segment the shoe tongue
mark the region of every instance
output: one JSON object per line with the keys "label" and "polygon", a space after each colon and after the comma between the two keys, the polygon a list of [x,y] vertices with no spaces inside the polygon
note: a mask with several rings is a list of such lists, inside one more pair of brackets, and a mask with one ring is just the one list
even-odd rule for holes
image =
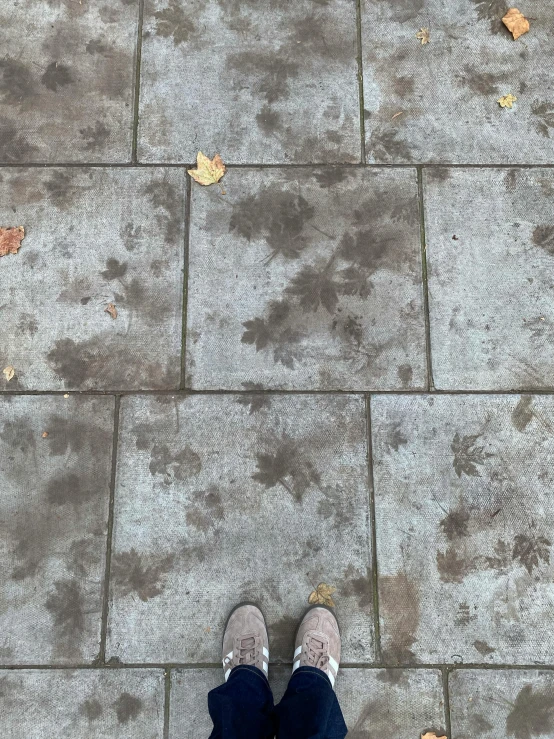
{"label": "shoe tongue", "polygon": [[255,646],[255,638],[252,636],[244,638],[240,642],[240,648],[243,649],[253,649]]}

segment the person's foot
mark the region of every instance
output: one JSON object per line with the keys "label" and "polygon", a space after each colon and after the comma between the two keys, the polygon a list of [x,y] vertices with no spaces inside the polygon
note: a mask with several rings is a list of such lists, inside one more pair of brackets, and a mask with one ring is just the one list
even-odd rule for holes
{"label": "person's foot", "polygon": [[340,663],[341,641],[337,620],[332,612],[326,608],[319,606],[315,606],[307,611],[297,631],[293,664],[293,672],[300,667],[308,666],[320,669],[327,675],[333,688]]}
{"label": "person's foot", "polygon": [[223,638],[223,665],[225,681],[227,680],[232,669],[240,665],[250,665],[262,670],[267,678],[268,672],[269,653],[268,649],[269,644],[267,631],[263,614],[257,606],[250,604],[241,604],[232,611],[228,619]]}

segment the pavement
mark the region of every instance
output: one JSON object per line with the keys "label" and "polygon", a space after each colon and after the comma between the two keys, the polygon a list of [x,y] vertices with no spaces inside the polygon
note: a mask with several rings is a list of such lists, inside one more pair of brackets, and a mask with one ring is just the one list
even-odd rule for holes
{"label": "pavement", "polygon": [[[417,739],[428,729],[453,739],[554,738],[553,526],[554,438],[554,75],[553,4],[543,0],[520,7],[532,29],[515,42],[500,21],[509,6],[499,0],[29,0],[7,0],[0,9],[0,227],[25,226],[20,252],[0,258],[0,369],[14,367],[14,377],[0,376],[0,734],[8,739],[196,739],[210,735],[205,694],[221,682],[220,643],[227,612],[240,600],[258,601],[268,619],[271,647],[270,679],[279,697],[289,676],[295,626],[318,582],[332,585],[343,638],[343,664],[336,687],[352,739]],[[220,184],[202,188],[186,175],[198,152],[221,155],[229,168]],[[518,98],[510,110],[496,101],[509,92]],[[428,45],[415,38],[421,28],[429,28]]]}

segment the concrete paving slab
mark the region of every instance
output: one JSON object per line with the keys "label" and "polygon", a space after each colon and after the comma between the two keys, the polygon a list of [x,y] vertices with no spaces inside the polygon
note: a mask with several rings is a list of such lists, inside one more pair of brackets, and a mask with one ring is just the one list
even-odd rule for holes
{"label": "concrete paving slab", "polygon": [[354,0],[299,0],[293,4],[285,0],[187,0],[148,0],[145,4],[142,51],[139,136],[139,162],[193,162],[199,149],[212,156],[218,151],[228,163],[293,163],[360,162],[361,150],[356,33],[356,10]]}
{"label": "concrete paving slab", "polygon": [[554,736],[554,672],[539,670],[462,670],[454,672],[449,678],[450,703],[452,723],[452,739],[471,739],[477,735],[483,739],[504,739],[508,737]]}
{"label": "concrete paving slab", "polygon": [[[388,733],[396,739],[413,739],[428,729],[433,729],[440,735],[445,726],[444,704],[440,671],[433,670],[381,670],[346,668],[340,670],[336,684],[337,695],[349,730],[348,739],[380,739]],[[212,726],[207,709],[207,692],[222,683],[222,671],[217,669],[174,670],[171,680],[171,702],[169,739],[195,739],[200,736],[208,736]],[[286,688],[291,668],[277,667],[270,670],[270,680],[275,702],[279,701]]]}
{"label": "concrete paving slab", "polygon": [[0,589],[2,596],[0,615],[0,664],[73,664],[92,661],[98,656],[99,648],[113,431],[114,398],[6,396],[0,398]]}
{"label": "concrete paving slab", "polygon": [[384,658],[387,663],[491,663],[512,664],[551,663],[554,655],[551,620],[553,564],[550,557],[554,509],[551,503],[554,399],[536,396],[382,396],[371,399],[380,607]]}
{"label": "concrete paving slab", "polygon": [[162,739],[164,720],[164,676],[162,670],[116,669],[96,670],[34,670],[0,671],[0,706],[3,734],[11,739],[43,739],[51,737],[70,739],[81,737],[88,739]]}
{"label": "concrete paving slab", "polygon": [[240,601],[255,600],[265,612],[271,635],[274,659],[292,661],[293,641],[298,619],[307,607],[309,594],[320,581],[335,586],[338,617],[343,629],[344,660],[363,663],[373,659],[372,597],[364,399],[354,396],[271,396],[259,401],[260,396],[208,396],[179,397],[130,397],[123,399],[116,493],[107,657],[116,657],[125,663],[147,662],[214,663],[220,660],[221,635],[228,612]]}
{"label": "concrete paving slab", "polygon": [[465,170],[431,169],[424,172],[426,231],[429,273],[431,340],[434,384],[440,389],[509,390],[553,387],[552,343],[554,339],[554,300],[551,274],[554,267],[554,217],[552,211],[552,198],[554,194],[554,169],[490,169]]}
{"label": "concrete paving slab", "polygon": [[[0,366],[14,366],[16,376],[9,382],[0,374],[0,390],[115,390],[176,388],[180,384],[184,219],[184,172],[175,170],[103,168],[5,169],[0,172],[0,224],[7,226],[24,225],[26,234],[19,252],[2,258],[2,297],[0,303],[3,339],[0,348]],[[118,312],[115,321],[106,311],[111,302]]]}
{"label": "concrete paving slab", "polygon": [[[501,20],[510,5],[500,0],[362,0],[362,28],[365,124],[367,161],[380,163],[545,164],[553,162],[552,138],[554,134],[554,78],[552,74],[554,43],[550,30],[554,21],[554,6],[547,0],[538,0],[530,6],[519,8],[528,16],[532,16],[530,31],[515,42]],[[518,98],[512,108],[502,108],[497,100],[510,93]],[[422,45],[415,35],[423,28],[429,29],[429,43]]]}
{"label": "concrete paving slab", "polygon": [[24,3],[6,2],[0,8],[0,26],[3,32],[2,55],[0,59],[0,163],[49,162],[130,162],[133,119],[133,89],[140,0],[129,0],[107,4],[94,0],[80,2],[76,0],[28,0]]}
{"label": "concrete paving slab", "polygon": [[188,320],[188,386],[197,389],[247,389],[253,385],[276,389],[315,390],[424,389],[426,380],[424,325],[416,174],[414,170],[306,169],[232,170],[225,176],[225,196],[216,188],[193,187],[190,242]]}

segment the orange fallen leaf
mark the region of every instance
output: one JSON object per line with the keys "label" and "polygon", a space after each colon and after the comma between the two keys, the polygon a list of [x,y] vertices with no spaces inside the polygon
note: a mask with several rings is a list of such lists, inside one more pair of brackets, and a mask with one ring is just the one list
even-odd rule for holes
{"label": "orange fallen leaf", "polygon": [[114,303],[109,303],[106,308],[104,312],[108,313],[112,318],[112,319],[116,319],[118,314],[117,309]]}
{"label": "orange fallen leaf", "polygon": [[448,738],[444,735],[439,736],[434,732],[425,732],[427,733],[421,735],[421,739],[446,739]]}
{"label": "orange fallen leaf", "polygon": [[14,377],[15,373],[15,370],[13,366],[8,366],[3,369],[3,373],[6,379],[6,382],[10,382],[10,380]]}
{"label": "orange fallen leaf", "polygon": [[416,38],[421,41],[421,45],[424,45],[429,43],[430,39],[430,33],[428,28],[421,28],[419,32],[415,35]]}
{"label": "orange fallen leaf", "polygon": [[212,160],[211,160],[201,152],[198,152],[197,159],[197,169],[193,169],[187,170],[189,175],[197,182],[202,185],[207,186],[219,182],[225,173],[226,168],[219,154],[216,154]]}
{"label": "orange fallen leaf", "polygon": [[25,235],[24,228],[22,225],[17,227],[12,227],[4,228],[0,227],[0,257],[9,254],[15,254],[19,249],[22,241]]}
{"label": "orange fallen leaf", "polygon": [[42,433],[42,438],[47,438],[49,435],[49,433],[45,431],[45,432]]}
{"label": "orange fallen leaf", "polygon": [[528,19],[516,8],[510,8],[502,19],[504,24],[513,35],[514,40],[516,40],[522,35],[526,33],[530,30],[530,25]]}
{"label": "orange fallen leaf", "polygon": [[335,604],[332,598],[332,594],[336,591],[335,587],[330,586],[325,583],[319,583],[316,588],[309,596],[308,601],[310,605],[325,605],[331,607],[335,607]]}

